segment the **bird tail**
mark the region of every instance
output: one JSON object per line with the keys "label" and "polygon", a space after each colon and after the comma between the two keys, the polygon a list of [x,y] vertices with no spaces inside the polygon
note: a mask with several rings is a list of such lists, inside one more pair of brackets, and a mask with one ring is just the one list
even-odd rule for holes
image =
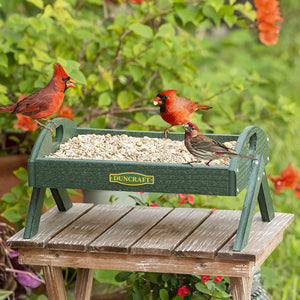
{"label": "bird tail", "polygon": [[213,107],[205,105],[197,104],[196,105],[195,109],[196,107],[196,111],[197,109],[208,110],[212,108]]}
{"label": "bird tail", "polygon": [[10,113],[14,111],[15,108],[15,104],[9,104],[11,105],[0,106],[0,113],[5,112],[10,112]]}
{"label": "bird tail", "polygon": [[238,153],[235,152],[235,156],[237,156],[248,159],[255,160],[259,160],[256,158],[248,156]]}

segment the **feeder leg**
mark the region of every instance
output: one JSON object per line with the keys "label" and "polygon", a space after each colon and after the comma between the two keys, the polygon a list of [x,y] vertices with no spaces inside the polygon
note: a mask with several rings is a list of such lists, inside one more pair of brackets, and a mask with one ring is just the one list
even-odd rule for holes
{"label": "feeder leg", "polygon": [[267,178],[265,170],[264,169],[262,177],[262,181],[258,196],[258,200],[262,218],[262,221],[267,222],[271,221],[274,217],[274,210],[271,196]]}
{"label": "feeder leg", "polygon": [[70,208],[72,207],[72,203],[70,199],[66,189],[62,189],[50,188],[51,191],[58,208],[59,211],[66,211]]}
{"label": "feeder leg", "polygon": [[259,160],[253,162],[253,166],[250,174],[248,186],[245,198],[241,216],[239,224],[233,249],[235,251],[241,251],[247,244],[251,226],[259,191],[260,189],[264,167],[262,155],[256,156]]}
{"label": "feeder leg", "polygon": [[24,233],[24,239],[28,239],[32,237],[38,232],[40,219],[42,211],[43,204],[44,202],[45,192],[46,188],[33,188],[32,194],[27,217]]}

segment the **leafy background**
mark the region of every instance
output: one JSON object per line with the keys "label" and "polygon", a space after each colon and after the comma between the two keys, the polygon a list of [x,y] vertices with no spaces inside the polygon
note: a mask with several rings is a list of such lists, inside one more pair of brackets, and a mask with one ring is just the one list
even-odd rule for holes
{"label": "leafy background", "polygon": [[[52,76],[52,64],[57,61],[61,63],[72,78],[78,82],[77,87],[67,91],[64,103],[72,107],[75,117],[74,122],[80,127],[119,128],[130,130],[161,130],[167,127],[152,104],[153,97],[159,92],[166,89],[177,89],[180,95],[191,98],[197,102],[213,106],[213,111],[195,114],[192,121],[196,123],[202,132],[224,134],[240,133],[247,125],[257,125],[265,130],[270,139],[270,162],[266,169],[269,174],[277,175],[290,162],[298,169],[300,162],[299,144],[300,110],[299,94],[300,62],[299,53],[300,45],[299,21],[300,6],[297,0],[283,1],[280,5],[284,19],[277,46],[268,47],[259,43],[254,21],[255,13],[252,2],[215,0],[199,1],[145,1],[140,4],[92,0],[16,0],[12,1],[0,0],[0,104],[5,105],[16,101],[20,93],[29,94],[44,86]],[[300,289],[298,274],[300,267],[300,228],[299,217],[300,206],[292,191],[286,190],[279,195],[273,194],[275,211],[295,213],[295,220],[286,233],[282,245],[277,248],[262,268],[265,286],[274,299],[296,299]],[[17,137],[20,131],[12,129],[17,120],[14,115],[0,114],[0,128],[2,145],[1,155],[9,154],[3,145],[3,139],[8,135],[20,144],[18,152],[29,152],[39,132],[27,133],[26,144]],[[242,204],[243,193],[239,198],[228,198],[222,202],[219,197],[211,198],[199,197],[199,203],[219,208],[240,209]],[[179,125],[172,130],[182,131]]]}

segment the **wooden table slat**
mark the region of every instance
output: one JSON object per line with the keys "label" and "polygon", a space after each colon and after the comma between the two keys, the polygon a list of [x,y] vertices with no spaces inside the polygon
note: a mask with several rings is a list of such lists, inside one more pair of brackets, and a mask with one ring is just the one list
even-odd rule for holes
{"label": "wooden table slat", "polygon": [[221,259],[240,260],[256,261],[260,259],[260,256],[267,258],[270,254],[282,240],[283,231],[290,225],[294,218],[294,214],[279,213],[275,213],[275,218],[269,222],[262,222],[261,215],[258,211],[254,217],[249,236],[248,244],[246,246],[241,252],[232,251],[233,246],[234,242],[235,236],[218,251],[217,258]]}
{"label": "wooden table slat", "polygon": [[201,223],[211,214],[211,209],[180,208],[176,208],[161,221],[157,224],[140,239],[130,248],[130,253],[134,255],[138,254],[153,255],[163,255],[170,256],[175,247],[183,240]]}
{"label": "wooden table slat", "polygon": [[212,214],[193,232],[189,235],[187,239],[182,242],[174,251],[174,255],[178,256],[197,257],[208,258],[213,259],[218,251],[235,233],[237,229],[241,213],[240,211],[233,211],[217,210]]}
{"label": "wooden table slat", "polygon": [[146,233],[150,229],[163,218],[173,210],[171,208],[161,207],[146,207],[136,207],[120,220],[101,235],[88,247],[89,251],[95,252],[129,253],[129,247]]}
{"label": "wooden table slat", "polygon": [[33,237],[29,239],[23,239],[24,229],[23,229],[16,234],[7,241],[7,245],[12,248],[26,247],[37,248],[42,248],[46,245],[49,240],[66,227],[75,220],[90,210],[94,205],[90,204],[75,203],[69,210],[61,212],[62,211],[58,211],[57,206],[54,207],[41,216],[41,219],[38,233]]}
{"label": "wooden table slat", "polygon": [[75,251],[86,251],[88,245],[93,241],[101,234],[125,215],[134,208],[129,206],[105,205],[97,205],[92,209],[74,222],[62,231],[48,242],[47,247],[49,249]]}

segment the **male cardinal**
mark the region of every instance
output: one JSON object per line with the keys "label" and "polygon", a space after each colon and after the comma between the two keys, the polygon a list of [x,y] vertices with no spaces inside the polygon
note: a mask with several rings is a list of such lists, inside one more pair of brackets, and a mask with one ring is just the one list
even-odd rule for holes
{"label": "male cardinal", "polygon": [[52,131],[52,127],[48,127],[41,123],[35,119],[42,119],[48,122],[55,122],[45,118],[57,112],[62,104],[64,97],[64,92],[70,87],[75,87],[75,81],[68,76],[62,67],[58,62],[53,65],[54,69],[54,73],[52,78],[46,87],[39,90],[31,95],[26,97],[17,103],[4,106],[0,106],[0,112],[8,112],[16,114],[22,114],[30,117],[36,121],[39,125]]}
{"label": "male cardinal", "polygon": [[223,157],[228,157],[237,156],[253,160],[257,160],[256,158],[244,155],[236,152],[230,149],[223,144],[208,137],[201,134],[198,128],[195,124],[189,122],[183,126],[185,133],[185,138],[184,142],[186,147],[189,152],[197,158],[197,161],[190,162],[189,164],[194,162],[198,162],[201,160],[207,160],[209,161],[205,164],[209,166],[210,162],[215,159],[219,159]]}
{"label": "male cardinal", "polygon": [[200,109],[207,110],[212,108],[212,107],[204,105],[197,104],[193,101],[187,98],[181,97],[176,97],[177,90],[169,90],[159,93],[154,99],[152,104],[160,106],[160,112],[162,119],[172,125],[165,129],[164,132],[166,138],[168,133],[169,129],[175,125],[181,125],[186,123],[190,121],[193,115],[194,111]]}

